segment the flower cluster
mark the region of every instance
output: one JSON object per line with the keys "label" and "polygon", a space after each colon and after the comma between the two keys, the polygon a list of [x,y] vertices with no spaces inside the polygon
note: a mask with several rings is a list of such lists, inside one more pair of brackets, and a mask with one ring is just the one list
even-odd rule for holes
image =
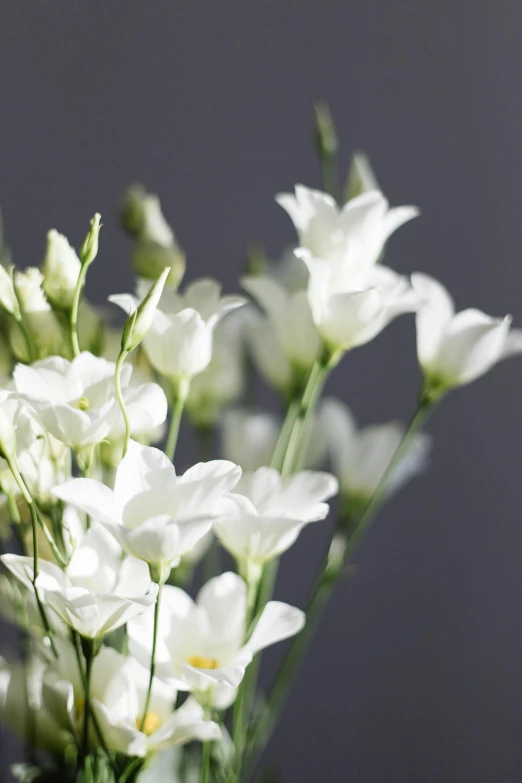
{"label": "flower cluster", "polygon": [[[175,754],[180,780],[189,780],[196,769],[202,783],[239,782],[270,736],[309,637],[305,611],[274,599],[278,562],[307,527],[326,518],[334,496],[338,517],[326,533],[328,542],[306,608],[313,616],[337,584],[382,503],[427,465],[431,439],[421,429],[428,413],[450,390],[477,379],[501,359],[522,351],[522,333],[510,329],[510,317],[495,319],[471,308],[456,314],[452,298],[438,281],[422,273],[408,279],[382,263],[387,244],[395,231],[419,214],[416,207],[390,208],[365,159],[355,157],[346,201],[302,185],[276,198],[295,224],[296,243],[277,264],[258,258],[240,279],[247,296],[222,295],[220,283],[211,279],[195,280],[180,290],[186,258],[160,209],[159,200],[136,185],[125,196],[121,220],[133,240],[134,292],[109,297],[127,316],[121,332],[108,325],[83,296],[88,269],[98,256],[101,222],[96,214],[78,253],[64,236],[51,229],[42,266],[21,270],[0,266],[0,353],[3,362],[0,395],[0,450],[1,532],[4,544],[0,607],[5,619],[19,628],[25,642],[22,661],[0,660],[0,716],[40,753],[60,780],[144,781]],[[408,426],[394,421],[360,428],[344,401],[320,397],[330,374],[348,352],[373,340],[395,317],[415,313],[422,384],[417,408]],[[291,646],[267,695],[258,694],[257,675],[262,649],[290,638]],[[248,376],[252,365],[279,396],[283,415],[261,410]],[[178,435],[182,426],[191,425],[200,462],[179,471]],[[321,154],[330,160],[332,147],[322,143]]]}

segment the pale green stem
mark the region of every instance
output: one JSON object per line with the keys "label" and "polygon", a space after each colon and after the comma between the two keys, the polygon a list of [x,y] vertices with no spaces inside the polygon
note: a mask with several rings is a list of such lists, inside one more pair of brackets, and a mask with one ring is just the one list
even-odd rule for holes
{"label": "pale green stem", "polygon": [[189,389],[189,385],[187,381],[183,380],[174,387],[172,403],[171,418],[165,451],[168,458],[173,462],[175,454],[181,421]]}
{"label": "pale green stem", "polygon": [[276,675],[267,699],[267,704],[260,718],[254,739],[256,748],[264,747],[270,738],[289,693],[318,621],[342,574],[345,566],[358,547],[369,528],[380,503],[383,499],[389,479],[397,465],[404,456],[414,436],[422,426],[434,403],[430,398],[422,395],[416,411],[405,431],[401,440],[389,464],[373,494],[358,519],[352,525],[348,525],[348,520],[343,521],[347,524],[339,526],[339,536],[336,540],[336,545],[342,547],[342,551],[335,554],[335,567],[331,567],[331,560],[327,552],[320,574],[312,591],[306,613],[306,625],[302,632],[293,638],[288,652]]}
{"label": "pale green stem", "polygon": [[212,745],[211,741],[206,741],[202,743],[201,762],[200,779],[200,783],[209,783],[210,781],[211,762],[212,752]]}
{"label": "pale green stem", "polygon": [[24,321],[22,317],[15,319],[24,339],[27,351],[29,363],[32,363],[34,360],[34,353],[31,339],[30,334]]}
{"label": "pale green stem", "polygon": [[70,314],[70,343],[73,357],[77,356],[80,352],[77,329],[78,323],[78,314],[80,301],[83,288],[85,283],[88,266],[88,264],[82,264],[78,277],[71,307]]}
{"label": "pale green stem", "polygon": [[115,373],[115,389],[116,395],[123,417],[125,425],[125,436],[122,454],[122,458],[126,456],[131,435],[131,430],[130,423],[121,387],[121,372],[127,353],[128,352],[121,351],[116,362]]}
{"label": "pale green stem", "polygon": [[145,704],[140,726],[140,731],[143,731],[150,705],[153,683],[155,674],[157,641],[159,622],[160,607],[163,584],[161,581],[158,585],[158,592],[156,600],[154,612],[153,633],[149,680]]}
{"label": "pale green stem", "polygon": [[[72,639],[74,647],[83,688],[85,693],[87,687],[86,682],[86,677],[82,661],[82,654],[80,638],[78,633],[74,631],[71,631]],[[110,758],[110,754],[97,719],[95,712],[91,710],[91,719],[98,736],[101,745],[106,755]]]}

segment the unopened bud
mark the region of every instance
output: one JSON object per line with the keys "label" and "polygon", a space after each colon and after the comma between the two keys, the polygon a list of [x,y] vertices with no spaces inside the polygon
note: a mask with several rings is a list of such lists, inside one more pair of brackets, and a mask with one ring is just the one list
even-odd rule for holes
{"label": "unopened bud", "polygon": [[346,202],[366,192],[379,189],[379,186],[371,166],[368,158],[366,154],[362,152],[355,152],[352,157],[351,163],[345,188],[344,198]]}
{"label": "unopened bud", "polygon": [[332,115],[327,104],[323,103],[318,103],[315,107],[315,116],[314,141],[317,155],[321,159],[334,157],[337,153],[338,149],[338,139]]}
{"label": "unopened bud", "polygon": [[0,265],[0,305],[9,315],[13,316],[16,320],[20,320],[21,316],[19,303],[16,294],[13,281],[12,272],[13,268],[11,267],[9,271],[4,267]]}
{"label": "unopened bud", "polygon": [[101,227],[101,215],[97,212],[90,222],[90,227],[82,245],[80,252],[80,259],[83,267],[91,264],[97,256],[98,250],[99,235]]}
{"label": "unopened bud", "polygon": [[129,315],[125,323],[122,335],[121,347],[122,351],[129,352],[133,351],[141,342],[150,328],[167,278],[170,272],[170,268],[166,268],[150,289],[145,297],[133,313]]}

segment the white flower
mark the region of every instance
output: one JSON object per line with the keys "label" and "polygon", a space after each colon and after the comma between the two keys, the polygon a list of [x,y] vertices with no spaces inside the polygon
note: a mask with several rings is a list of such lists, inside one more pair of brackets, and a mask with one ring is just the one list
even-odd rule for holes
{"label": "white flower", "polygon": [[195,424],[208,425],[216,421],[222,408],[238,399],[244,391],[245,381],[243,331],[245,320],[243,309],[231,314],[218,324],[215,330],[211,360],[207,368],[192,379],[186,405],[186,411]]}
{"label": "white flower", "polygon": [[[123,583],[128,587],[130,595],[122,596],[116,583],[116,572],[111,572],[114,577],[113,583],[107,584],[108,569],[100,569],[99,579],[91,569],[87,587],[83,586],[86,578],[84,574],[76,572],[72,568],[70,577],[54,564],[46,561],[40,561],[38,578],[36,584],[43,603],[52,609],[64,624],[86,638],[101,639],[107,634],[125,624],[132,617],[154,604],[157,592],[157,587],[148,582],[148,591],[139,595],[135,591],[144,581],[137,578],[133,584],[132,574],[128,575]],[[8,554],[1,557],[4,566],[28,589],[32,591],[33,567],[33,558]]]}
{"label": "white flower", "polygon": [[214,461],[195,465],[178,478],[172,464],[162,451],[130,441],[128,452],[116,470],[114,491],[97,481],[89,479],[75,479],[57,488],[55,495],[101,522],[115,537],[125,551],[167,574],[180,557],[191,549],[211,528],[217,502],[233,488],[240,477],[241,469],[227,461]]}
{"label": "white flower", "polygon": [[[306,290],[287,291],[284,286],[275,279],[268,276],[244,277],[241,282],[243,286],[254,298],[264,310],[280,344],[285,357],[288,361],[298,372],[305,373],[311,368],[319,353],[321,345],[321,341],[313,321]],[[258,324],[256,328],[260,331],[260,337],[265,332],[264,324]]]}
{"label": "white flower", "polygon": [[[211,360],[213,332],[218,322],[226,313],[243,305],[245,300],[236,296],[221,297],[221,286],[216,281],[209,279],[201,279],[189,285],[183,295],[168,289],[164,290],[151,327],[143,341],[143,347],[152,365],[158,372],[176,382],[190,379],[205,369]],[[110,299],[129,313],[136,307],[136,299],[129,295],[116,295]]]}
{"label": "white flower", "polygon": [[0,306],[9,314],[18,319],[20,318],[20,309],[17,297],[15,291],[12,277],[9,271],[0,263]]}
{"label": "white flower", "polygon": [[[141,731],[148,684],[148,673],[133,660],[122,655],[115,650],[104,646],[94,660],[91,679],[91,702],[96,721],[108,749],[125,755],[142,757],[161,748],[184,744],[192,740],[220,739],[220,731],[217,725],[204,719],[203,710],[193,699],[189,699],[180,709],[173,711],[177,691],[155,680],[148,711]],[[50,715],[71,737],[80,736],[84,720],[84,690],[74,649],[69,642],[58,641],[59,657],[48,664],[43,677],[43,704]],[[91,748],[101,744],[95,726],[91,723],[89,737]]]}
{"label": "white flower", "polygon": [[428,381],[434,387],[449,388],[470,383],[488,371],[501,359],[522,351],[522,330],[510,331],[511,317],[494,318],[476,309],[469,309],[456,313],[454,303],[446,289],[432,277],[422,274],[413,274],[411,283],[421,299],[421,305],[417,315],[417,350],[419,362]]}
{"label": "white flower", "polygon": [[75,251],[64,236],[53,229],[48,232],[47,239],[47,248],[43,266],[43,290],[51,302],[58,307],[66,309],[71,307],[76,286],[81,268],[81,263]]}
{"label": "white flower", "polygon": [[[358,429],[357,424],[349,408],[338,400],[326,399],[321,405],[319,419],[325,431],[335,473],[339,480],[341,494],[356,502],[366,502],[372,497],[402,440],[404,433],[404,426],[398,422],[391,422]],[[395,468],[386,485],[386,496],[390,496],[411,478],[426,468],[431,441],[427,434],[419,433],[414,436],[407,451]]]}
{"label": "white flower", "polygon": [[[96,445],[108,437],[122,437],[125,429],[121,412],[114,393],[114,364],[87,352],[82,352],[70,362],[62,357],[53,357],[37,362],[30,366],[16,365],[13,375],[16,391],[30,403],[42,425],[56,438],[77,451]],[[134,387],[129,386],[133,368],[129,366],[123,366],[122,375],[123,394],[131,424],[131,431],[137,434],[148,431],[162,423],[166,419],[167,405],[164,393],[157,384],[146,384]]]}
{"label": "white flower", "polygon": [[325,518],[330,508],[324,501],[336,493],[338,488],[337,480],[327,473],[302,471],[284,479],[276,470],[269,468],[260,468],[255,473],[244,473],[234,492],[220,504],[220,518],[214,523],[214,531],[222,544],[246,569],[260,570],[264,563],[280,555],[292,545],[305,525]]}
{"label": "white flower", "polygon": [[403,224],[418,215],[417,207],[408,206],[391,209],[384,195],[378,190],[369,191],[347,202],[343,207],[339,207],[330,195],[297,184],[294,194],[281,194],[275,199],[290,215],[298,234],[299,246],[307,251],[312,257],[321,259],[333,266],[342,266],[351,277],[351,287],[357,283],[358,276],[377,263],[385,243],[391,234]]}
{"label": "white flower", "polygon": [[[38,268],[30,267],[23,271],[16,272],[14,278],[15,289],[26,326],[29,332],[32,345],[38,359],[60,353],[63,348],[65,337],[59,322],[49,303],[42,288],[43,276]],[[17,324],[13,324],[10,333],[11,344],[14,354],[22,359],[28,360],[26,344]]]}
{"label": "white flower", "polygon": [[[157,676],[181,689],[192,691],[197,698],[220,709],[228,707],[235,699],[236,689],[255,653],[268,646],[298,633],[304,625],[305,617],[302,611],[281,602],[269,601],[258,620],[249,638],[245,643],[247,596],[246,583],[234,573],[227,572],[208,581],[200,591],[195,603],[181,588],[168,586],[164,588],[160,613],[156,666]],[[148,614],[130,622],[128,628],[132,653],[147,667],[150,663],[153,617]]]}
{"label": "white flower", "polygon": [[371,341],[398,315],[416,310],[418,301],[406,278],[399,275],[389,268],[381,265],[372,267],[359,277],[359,281],[354,284],[350,268],[346,266],[337,268],[322,259],[310,257],[305,251],[296,251],[301,253],[310,273],[308,295],[315,324],[326,345],[335,351],[339,349],[346,351]]}

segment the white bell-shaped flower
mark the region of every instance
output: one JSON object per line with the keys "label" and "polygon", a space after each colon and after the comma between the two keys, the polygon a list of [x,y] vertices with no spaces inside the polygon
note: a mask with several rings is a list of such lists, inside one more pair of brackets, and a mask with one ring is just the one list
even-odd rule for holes
{"label": "white bell-shaped flower", "polygon": [[[86,352],[82,352],[70,362],[62,357],[52,357],[27,366],[19,364],[15,367],[13,378],[16,392],[30,404],[43,427],[59,440],[77,451],[90,448],[107,438],[120,438],[124,432],[124,422],[114,391],[115,364]],[[122,370],[122,388],[132,432],[136,434],[151,430],[164,422],[167,414],[167,404],[165,394],[157,384],[131,385],[132,367],[126,364]]]}
{"label": "white bell-shaped flower", "polygon": [[[337,399],[325,399],[321,405],[319,418],[325,432],[334,471],[339,481],[341,495],[355,503],[365,503],[372,497],[397,450],[404,436],[404,426],[399,422],[392,421],[387,423],[372,425],[359,429],[349,407]],[[386,484],[385,493],[387,497],[394,493],[403,485],[426,468],[432,439],[426,433],[417,433],[413,438],[408,449],[396,466]]]}
{"label": "white bell-shaped flower", "polygon": [[[212,355],[213,332],[220,319],[227,313],[243,305],[245,301],[242,297],[234,296],[221,297],[221,285],[216,281],[206,277],[187,286],[183,295],[169,289],[164,290],[150,328],[143,341],[143,346],[151,364],[158,372],[176,382],[187,381],[202,371],[209,365]],[[132,312],[143,297],[144,290],[140,289],[137,299],[129,294],[111,296],[109,300],[121,306],[126,312]]]}
{"label": "white bell-shaped flower", "polygon": [[302,471],[283,479],[277,470],[270,468],[261,468],[253,473],[245,473],[233,492],[220,505],[220,516],[214,525],[214,531],[224,547],[236,558],[246,572],[255,573],[267,562],[280,555],[294,543],[303,527],[308,523],[324,519],[330,509],[325,501],[337,492],[338,484],[334,476],[327,473],[308,471]]}
{"label": "white bell-shaped flower", "polygon": [[103,524],[127,553],[147,563],[166,576],[174,564],[210,530],[218,502],[235,486],[241,474],[240,468],[230,462],[219,460],[196,464],[181,476],[177,476],[173,465],[164,453],[152,447],[143,446],[131,440],[127,453],[116,470],[114,490],[93,479],[74,479],[56,488],[55,495]]}
{"label": "white bell-shaped flower", "polygon": [[417,316],[417,350],[419,362],[426,378],[431,386],[441,389],[455,387],[472,382],[490,370],[497,362],[514,354],[522,352],[522,330],[510,331],[511,317],[495,318],[475,309],[469,309],[456,313],[453,300],[443,285],[433,278],[424,274],[413,274],[411,282],[421,301]]}
{"label": "white bell-shaped flower", "polygon": [[[247,589],[244,580],[230,571],[208,581],[201,589],[195,602],[180,588],[164,586],[160,612],[156,667],[157,676],[180,689],[189,690],[203,703],[210,703],[217,708],[224,709],[234,701],[237,687],[254,655],[261,649],[298,633],[304,625],[305,617],[301,610],[277,601],[269,601],[258,619],[249,638],[245,642],[247,599]],[[153,616],[147,614],[141,620],[137,618],[128,624],[131,651],[145,667],[150,665]]]}

